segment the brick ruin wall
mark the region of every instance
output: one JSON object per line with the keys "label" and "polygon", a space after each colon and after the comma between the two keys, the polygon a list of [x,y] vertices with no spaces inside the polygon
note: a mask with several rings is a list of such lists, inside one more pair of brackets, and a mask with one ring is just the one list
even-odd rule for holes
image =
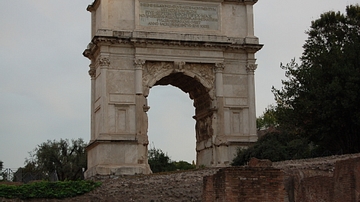
{"label": "brick ruin wall", "polygon": [[226,202],[238,201],[257,202],[261,201],[282,202],[284,198],[285,191],[284,193],[283,177],[284,179],[283,173],[279,169],[269,168],[232,167],[230,168],[221,169],[216,175],[204,177],[204,185],[202,201],[206,202],[211,201],[228,201]]}
{"label": "brick ruin wall", "polygon": [[273,163],[272,167],[266,167],[254,165],[241,167],[232,167],[220,169],[215,175],[204,177],[203,188],[202,201],[206,202],[219,201],[236,201],[259,202],[269,201],[274,202],[360,202],[360,154],[322,158],[298,160],[299,161],[288,161]]}

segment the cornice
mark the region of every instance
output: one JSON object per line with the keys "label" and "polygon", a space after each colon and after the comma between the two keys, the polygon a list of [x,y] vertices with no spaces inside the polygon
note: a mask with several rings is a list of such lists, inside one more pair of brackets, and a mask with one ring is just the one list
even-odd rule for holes
{"label": "cornice", "polygon": [[[212,2],[216,1],[215,2],[219,1],[220,2],[222,1],[226,3],[226,2],[230,2],[241,3],[253,5],[256,3],[257,3],[258,0],[213,0],[208,2]],[[87,10],[88,11],[93,12],[91,11],[95,11],[100,4],[100,0],[94,0],[92,4],[88,5]],[[203,1],[205,0],[200,0]]]}
{"label": "cornice", "polygon": [[220,36],[221,40],[217,40],[213,37],[214,41],[206,40],[202,41],[200,40],[196,40],[162,39],[155,38],[137,37],[133,36],[128,32],[120,34],[119,33],[114,36],[94,36],[91,42],[87,48],[83,53],[84,56],[90,59],[92,58],[92,56],[100,46],[107,45],[130,45],[136,47],[151,45],[157,45],[177,47],[190,47],[209,48],[222,49],[239,50],[243,50],[247,52],[254,53],[261,49],[263,45],[261,44],[249,44],[245,43],[245,38],[225,38]]}
{"label": "cornice", "polygon": [[87,9],[86,10],[90,12],[95,11],[100,4],[100,0],[94,0],[94,2],[92,4],[88,5]]}

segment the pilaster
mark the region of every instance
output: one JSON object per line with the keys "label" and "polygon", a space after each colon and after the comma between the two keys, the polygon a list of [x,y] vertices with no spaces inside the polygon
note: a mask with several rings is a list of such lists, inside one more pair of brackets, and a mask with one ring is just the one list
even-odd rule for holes
{"label": "pilaster", "polygon": [[108,125],[106,113],[108,112],[108,101],[107,76],[108,72],[107,72],[110,65],[110,63],[109,54],[103,53],[105,54],[100,54],[98,58],[98,63],[99,67],[97,68],[100,72],[99,77],[96,82],[100,82],[94,85],[98,85],[101,87],[97,88],[101,91],[97,94],[100,95],[100,98],[96,98],[94,99],[99,99],[98,103],[96,107],[100,106],[100,112],[98,112],[102,118],[100,119],[101,121],[102,119],[101,124],[95,125],[95,127],[100,127],[96,130],[95,134],[95,138],[97,138],[100,134],[101,133],[107,133],[108,131]]}
{"label": "pilaster", "polygon": [[141,59],[136,59],[134,60],[135,72],[135,93],[138,95],[144,94],[143,93],[142,77],[143,73],[143,65],[145,64],[145,60]]}
{"label": "pilaster", "polygon": [[143,68],[145,64],[146,61],[142,59],[135,59],[134,61],[135,73],[135,90],[136,112],[136,140],[137,138],[139,144],[146,146],[148,145],[147,134],[148,123],[147,112],[150,109],[147,105],[146,99],[143,94]]}
{"label": "pilaster", "polygon": [[216,85],[215,83],[216,95],[218,97],[223,97],[223,73],[225,66],[225,64],[223,63],[216,63],[215,66],[214,71],[215,69],[215,79]]}
{"label": "pilaster", "polygon": [[256,117],[255,98],[255,89],[254,72],[257,68],[257,64],[252,63],[248,63],[246,67],[246,68],[248,75],[248,95],[249,115],[249,129],[250,141],[255,141],[257,140],[256,127]]}
{"label": "pilaster", "polygon": [[95,66],[93,62],[91,62],[90,66],[89,64],[90,69],[88,72],[91,78],[91,99],[90,108],[91,118],[90,116],[91,136],[90,141],[94,141],[95,139],[95,118],[94,114],[95,100],[95,83],[96,71]]}

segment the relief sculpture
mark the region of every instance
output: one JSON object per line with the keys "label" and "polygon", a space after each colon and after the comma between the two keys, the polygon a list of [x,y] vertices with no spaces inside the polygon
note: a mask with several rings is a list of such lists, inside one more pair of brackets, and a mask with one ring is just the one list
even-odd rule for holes
{"label": "relief sculpture", "polygon": [[156,79],[158,75],[174,68],[174,64],[170,62],[158,62],[146,61],[146,64],[144,65],[143,74],[143,82],[144,96],[147,97],[149,93],[149,90],[156,81]]}
{"label": "relief sculpture", "polygon": [[213,133],[212,125],[212,121],[211,116],[208,116],[204,118],[196,121],[195,130],[196,128],[196,136],[197,142],[202,142],[200,141],[206,140],[212,137]]}
{"label": "relief sculpture", "polygon": [[194,64],[189,64],[188,68],[189,70],[189,71],[193,72],[199,76],[197,77],[204,79],[207,83],[208,85],[205,86],[212,85],[213,83],[215,78],[213,70],[213,65],[209,64],[196,64],[192,63]]}

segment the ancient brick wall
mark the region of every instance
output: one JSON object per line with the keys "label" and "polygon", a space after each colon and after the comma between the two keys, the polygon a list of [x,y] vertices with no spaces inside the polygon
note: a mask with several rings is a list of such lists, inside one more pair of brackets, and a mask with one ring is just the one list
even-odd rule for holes
{"label": "ancient brick wall", "polygon": [[360,202],[360,158],[355,164],[354,172],[355,182],[355,190],[354,192],[355,196],[355,200],[356,202]]}
{"label": "ancient brick wall", "polygon": [[215,199],[214,188],[214,184],[215,186],[214,179],[214,175],[209,175],[211,176],[205,176],[203,179],[203,186],[202,201],[213,201],[214,197]]}
{"label": "ancient brick wall", "polygon": [[337,161],[335,164],[335,168],[332,176],[328,176],[322,175],[312,176],[308,177],[304,171],[298,170],[296,175],[292,175],[294,183],[294,189],[289,192],[294,191],[294,198],[296,202],[359,202],[360,166],[360,158],[346,159],[348,160]]}
{"label": "ancient brick wall", "polygon": [[285,195],[284,183],[283,182],[284,176],[282,171],[274,168],[254,167],[233,167],[229,168],[224,168],[218,171],[215,175],[204,177],[203,195],[202,200],[203,202],[218,201],[228,201],[226,202],[237,201],[258,202],[262,201],[283,202]]}
{"label": "ancient brick wall", "polygon": [[355,176],[354,169],[356,169],[356,160],[358,159],[348,159],[350,160],[340,161],[335,164],[335,170],[333,178],[334,184],[334,195],[333,200],[334,202],[349,201],[355,201]]}
{"label": "ancient brick wall", "polygon": [[300,178],[302,177],[296,177],[294,189],[294,198],[292,199],[290,198],[289,202],[294,202],[292,201],[301,202],[328,202],[332,201],[333,193],[333,182],[332,177],[326,176],[312,176],[314,177],[310,177],[302,179]]}
{"label": "ancient brick wall", "polygon": [[274,202],[278,201],[289,202],[360,202],[360,158],[359,156],[338,161],[326,159],[307,162],[303,160],[298,164],[293,161],[288,164],[284,163],[276,168],[270,167],[257,167],[258,163],[253,167],[250,161],[249,166],[243,167],[238,167],[224,168],[218,171],[215,175],[204,177],[202,201],[236,201],[259,202],[269,201]]}

